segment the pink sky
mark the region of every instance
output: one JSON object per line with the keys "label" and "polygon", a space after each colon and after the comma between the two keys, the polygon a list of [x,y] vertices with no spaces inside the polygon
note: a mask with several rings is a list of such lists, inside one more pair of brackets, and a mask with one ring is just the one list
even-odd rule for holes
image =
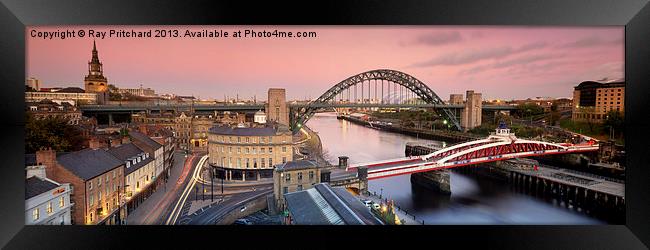
{"label": "pink sky", "polygon": [[333,26],[84,26],[27,27],[27,76],[41,79],[43,87],[66,86],[83,87],[83,81],[91,55],[93,37],[78,37],[46,39],[30,36],[31,30],[44,31],[91,29],[105,31],[112,29],[140,30],[159,29],[177,29],[183,34],[185,30],[199,31],[203,29],[233,31],[245,29],[291,31],[317,31],[317,38],[96,38],[99,57],[110,84],[125,88],[144,86],[153,88],[158,93],[170,93],[220,99],[225,96],[247,98],[257,95],[258,100],[265,100],[267,89],[271,87],[287,88],[288,99],[317,98],[333,85],[355,74],[370,70],[384,68],[402,71],[423,81],[443,99],[448,99],[450,93],[464,93],[468,88],[483,93],[484,99],[493,98],[515,99],[541,96],[560,97],[572,97],[572,87],[584,80],[619,79],[624,77],[624,27],[537,27],[515,26],[362,26],[337,27]]}

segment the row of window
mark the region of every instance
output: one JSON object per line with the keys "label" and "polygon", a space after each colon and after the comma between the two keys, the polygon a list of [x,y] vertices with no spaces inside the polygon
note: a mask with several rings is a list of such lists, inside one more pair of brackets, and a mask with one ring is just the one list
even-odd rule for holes
{"label": "row of window", "polygon": [[[238,168],[242,168],[242,163],[244,164],[245,168],[258,168],[258,166],[265,169],[267,163],[265,158],[259,158],[259,162],[260,164],[258,165],[258,159],[256,158],[244,158],[242,162],[242,158],[237,158],[236,161],[236,167]],[[216,163],[222,166],[233,167],[233,158],[231,157],[229,158],[223,157]],[[273,166],[273,158],[268,158],[268,165],[269,167]],[[282,163],[286,163],[287,162],[287,158],[286,157],[282,157]]]}
{"label": "row of window", "polygon": [[[290,182],[291,180],[291,175],[290,173],[286,173],[285,176],[285,180],[286,182]],[[314,179],[314,171],[309,171],[309,179],[310,181]],[[300,172],[297,174],[297,178],[299,181],[303,179],[303,174],[304,173]]]}
{"label": "row of window", "polygon": [[[257,143],[257,142],[262,143],[272,143],[272,136],[268,136],[268,141],[266,137],[258,137],[260,138],[256,141],[256,137],[244,137],[244,142],[246,143]],[[225,143],[225,136],[218,136],[218,141]],[[235,142],[235,140],[233,136],[229,136],[228,138],[228,142],[233,143]],[[242,143],[242,137],[236,137],[236,141],[238,143]]]}
{"label": "row of window", "polygon": [[[254,147],[250,148],[251,147],[244,147],[244,153],[247,154],[257,154],[258,152],[258,148]],[[225,146],[217,146],[217,152],[222,151],[220,152],[225,153]],[[266,148],[264,147],[260,147],[259,149],[259,153],[261,154],[265,154],[266,152]],[[236,150],[238,154],[242,154],[242,148],[237,146]],[[271,154],[273,153],[273,147],[268,147],[268,153]],[[287,147],[283,146],[281,150],[282,150],[283,154],[287,152]],[[233,153],[233,147],[228,147],[228,153]]]}
{"label": "row of window", "polygon": [[[105,177],[105,182],[108,183],[110,178],[108,177],[111,175],[112,175],[112,179],[115,179],[118,175],[118,169],[114,169],[111,174],[106,174]],[[93,188],[93,181],[89,181],[88,184],[88,190],[92,190]],[[100,177],[101,178],[97,178],[97,185],[98,187],[101,186],[102,182],[102,178]]]}
{"label": "row of window", "polygon": [[[41,208],[37,207],[32,210],[32,215],[33,221],[37,221],[40,217],[40,209]],[[47,214],[50,215],[54,213],[53,205],[51,201],[49,202],[48,203],[46,209]],[[60,196],[59,199],[59,208],[63,208],[65,205],[65,201],[64,196]]]}
{"label": "row of window", "polygon": [[[95,195],[96,194],[90,194],[88,199],[89,205],[90,206],[94,205]],[[115,184],[114,182],[112,190],[113,192],[117,192],[118,188],[122,187],[121,186],[120,184]],[[99,190],[97,193],[97,199],[98,201],[102,199],[102,190]],[[109,194],[111,191],[110,187],[108,185],[105,190],[105,194]]]}
{"label": "row of window", "polygon": [[[303,185],[297,185],[296,191],[302,191],[303,189]],[[288,192],[288,187],[283,187],[283,194],[287,194]]]}
{"label": "row of window", "polygon": [[[598,89],[598,92],[608,92],[609,89],[610,91],[610,89],[605,88],[604,90],[602,89]],[[621,88],[618,88],[617,91],[620,92],[621,92]],[[614,89],[611,89],[611,91],[612,92],[614,92]]]}

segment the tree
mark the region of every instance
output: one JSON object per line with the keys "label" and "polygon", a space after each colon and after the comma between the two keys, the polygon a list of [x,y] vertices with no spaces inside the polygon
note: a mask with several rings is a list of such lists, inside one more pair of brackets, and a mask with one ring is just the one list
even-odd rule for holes
{"label": "tree", "polygon": [[624,118],[621,112],[617,111],[609,111],[606,116],[606,118],[603,124],[606,129],[611,133],[614,138],[617,133],[621,135],[624,129]]}
{"label": "tree", "polygon": [[27,113],[26,115],[25,134],[25,149],[26,153],[34,153],[43,147],[48,148],[48,147],[58,152],[73,151],[81,150],[83,147],[84,138],[80,130],[76,127],[68,124],[68,120],[60,117],[52,117],[41,119],[35,119],[31,114]]}
{"label": "tree", "polygon": [[549,116],[549,121],[548,125],[553,126],[558,122],[561,116],[559,110],[557,102],[553,102],[552,106],[551,107],[551,112]]}

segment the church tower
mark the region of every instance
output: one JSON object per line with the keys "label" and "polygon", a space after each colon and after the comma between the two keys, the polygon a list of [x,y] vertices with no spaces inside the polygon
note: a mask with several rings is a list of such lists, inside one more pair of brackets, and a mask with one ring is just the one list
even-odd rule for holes
{"label": "church tower", "polygon": [[97,52],[95,41],[93,41],[92,59],[88,63],[88,74],[84,80],[85,92],[90,93],[98,93],[98,103],[102,103],[108,99],[108,83],[107,79],[103,74],[103,66],[98,57],[98,50]]}

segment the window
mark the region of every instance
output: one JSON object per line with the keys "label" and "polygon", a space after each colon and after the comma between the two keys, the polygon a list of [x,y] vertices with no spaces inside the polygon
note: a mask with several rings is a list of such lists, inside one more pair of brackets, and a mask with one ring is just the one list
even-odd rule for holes
{"label": "window", "polygon": [[282,148],[282,152],[287,152],[287,147],[285,146],[283,147]]}
{"label": "window", "polygon": [[248,147],[245,148],[245,153],[248,154],[250,153],[250,151]]}
{"label": "window", "polygon": [[240,143],[241,143],[241,137],[237,137],[237,142]]}
{"label": "window", "polygon": [[115,177],[116,179],[116,174],[117,170],[115,170],[115,172],[114,170],[112,174],[114,175],[112,176],[114,180]]}
{"label": "window", "polygon": [[89,206],[90,206],[94,205],[94,196],[92,193],[89,198]]}
{"label": "window", "polygon": [[282,163],[286,163],[286,157],[282,157]]}
{"label": "window", "polygon": [[105,178],[105,182],[108,183],[109,181],[109,175],[106,175]]}
{"label": "window", "polygon": [[97,179],[97,185],[98,187],[101,186],[101,177]]}
{"label": "window", "polygon": [[309,174],[309,179],[312,180],[313,180],[314,176],[314,172],[312,171],[310,171]]}
{"label": "window", "polygon": [[263,169],[265,166],[265,159],[264,158],[260,158],[261,166]]}
{"label": "window", "polygon": [[237,153],[241,154],[241,149],[239,146],[237,149]]}
{"label": "window", "polygon": [[283,194],[289,193],[288,192],[288,187],[283,187]]}
{"label": "window", "polygon": [[250,166],[249,158],[244,159],[247,161],[245,161],[246,163],[246,168],[249,168]]}
{"label": "window", "polygon": [[302,191],[303,187],[302,185],[298,185],[297,187],[297,191]]}
{"label": "window", "polygon": [[88,182],[88,189],[91,190],[92,190],[93,186],[92,187],[92,182]]}
{"label": "window", "polygon": [[291,179],[291,174],[289,173],[287,173],[285,179],[285,181],[289,182]]}
{"label": "window", "polygon": [[237,167],[240,168],[241,168],[241,158],[237,158]]}
{"label": "window", "polygon": [[274,152],[271,150],[274,148],[270,147],[268,149],[269,154],[270,153]]}
{"label": "window", "polygon": [[296,175],[298,176],[298,180],[302,180],[303,174],[302,176],[302,172],[300,172]]}
{"label": "window", "polygon": [[228,149],[229,153],[232,153],[232,147],[229,147],[229,151]]}
{"label": "window", "polygon": [[268,138],[268,143],[271,144],[272,142],[272,138],[270,135]]}
{"label": "window", "polygon": [[246,137],[246,143],[250,143],[250,138],[248,137]]}
{"label": "window", "polygon": [[260,153],[263,154],[265,153],[265,148],[260,148]]}
{"label": "window", "polygon": [[273,162],[272,158],[268,158],[269,162],[268,160],[269,164],[268,162],[270,168],[271,167],[273,166]]}
{"label": "window", "polygon": [[59,207],[62,208],[65,206],[65,200],[63,196],[62,196],[60,197],[59,198]]}
{"label": "window", "polygon": [[101,190],[99,191],[98,192],[98,203],[99,201],[100,200],[102,199],[102,194]]}
{"label": "window", "polygon": [[53,209],[52,202],[48,202],[47,209],[47,211],[48,215],[53,213]]}
{"label": "window", "polygon": [[32,213],[33,217],[33,221],[35,221],[39,219],[39,208],[37,208],[33,210]]}

